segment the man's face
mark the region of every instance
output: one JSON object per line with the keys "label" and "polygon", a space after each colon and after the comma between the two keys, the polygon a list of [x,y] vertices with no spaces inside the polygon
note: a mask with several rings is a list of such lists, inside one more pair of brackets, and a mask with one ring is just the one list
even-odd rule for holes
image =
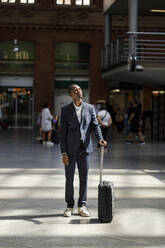
{"label": "man's face", "polygon": [[71,92],[70,95],[71,96],[73,100],[77,100],[82,99],[82,90],[78,85],[74,87]]}

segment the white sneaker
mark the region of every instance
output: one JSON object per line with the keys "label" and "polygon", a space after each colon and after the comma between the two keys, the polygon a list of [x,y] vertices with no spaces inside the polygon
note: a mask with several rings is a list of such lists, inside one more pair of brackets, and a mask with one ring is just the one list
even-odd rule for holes
{"label": "white sneaker", "polygon": [[48,142],[44,141],[42,143],[43,145],[47,145],[45,144]]}
{"label": "white sneaker", "polygon": [[145,145],[146,144],[145,141],[141,141],[137,144],[140,145]]}
{"label": "white sneaker", "polygon": [[73,208],[66,208],[64,212],[64,217],[71,217],[71,216],[73,213]]}
{"label": "white sneaker", "polygon": [[54,143],[50,141],[45,143],[47,144],[45,145],[50,146],[54,146]]}
{"label": "white sneaker", "polygon": [[90,217],[90,214],[87,209],[86,206],[81,206],[83,207],[79,207],[78,210],[78,214],[81,216],[86,217]]}

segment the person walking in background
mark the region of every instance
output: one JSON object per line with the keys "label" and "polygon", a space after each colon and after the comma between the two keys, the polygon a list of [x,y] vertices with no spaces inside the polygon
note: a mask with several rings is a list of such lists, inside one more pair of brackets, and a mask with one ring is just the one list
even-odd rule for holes
{"label": "person walking in background", "polygon": [[3,103],[5,104],[1,104],[0,107],[0,126],[3,130],[7,130],[8,126],[8,124],[6,120],[3,120],[3,112],[2,108],[9,106],[9,104],[7,103]]}
{"label": "person walking in background", "polygon": [[51,137],[52,142],[55,144],[59,144],[60,140],[59,129],[60,129],[59,124],[59,116],[55,114],[54,117],[53,122],[52,120],[53,124],[53,127]]}
{"label": "person walking in background", "polygon": [[110,127],[112,123],[112,119],[110,114],[106,109],[106,104],[102,104],[101,107],[100,111],[97,114],[97,118],[101,128],[102,132],[102,133],[104,140],[107,140],[107,134]]}
{"label": "person walking in background", "polygon": [[37,122],[38,134],[40,134],[36,137],[36,141],[40,142],[41,144],[43,140],[42,129],[41,124],[42,118],[42,114],[40,111]]}
{"label": "person walking in background", "polygon": [[2,106],[0,104],[0,125],[1,127],[2,119]]}
{"label": "person walking in background", "polygon": [[65,175],[66,179],[65,188],[65,199],[67,206],[66,210],[64,212],[64,217],[69,217],[72,215],[75,202],[74,197],[74,190],[73,185],[75,169],[75,166],[77,162],[79,177],[80,185],[78,203],[78,214],[81,216],[88,217],[90,216],[89,212],[86,207],[87,201],[87,183],[89,163],[89,154],[93,151],[91,135],[91,131],[93,130],[98,141],[100,145],[106,146],[107,142],[103,138],[98,122],[95,111],[94,106],[89,104],[82,101],[82,91],[79,86],[74,84],[68,87],[68,92],[71,97],[73,102],[69,104],[62,108],[61,114],[60,131],[61,129],[60,141],[62,157],[62,161],[65,166]]}
{"label": "person walking in background", "polygon": [[128,106],[125,113],[125,135],[126,139],[129,137],[130,133],[130,125],[129,120],[132,112],[133,106],[132,102],[128,102]]}
{"label": "person walking in background", "polygon": [[143,138],[142,131],[140,127],[141,113],[141,109],[140,109],[138,104],[136,100],[133,102],[133,106],[132,111],[130,117],[128,121],[128,124],[130,124],[130,134],[128,138],[127,140],[126,138],[126,143],[128,144],[132,144],[133,142],[132,137],[133,139],[133,135],[138,135],[139,139],[139,144],[144,145],[145,143]]}
{"label": "person walking in background", "polygon": [[115,119],[117,131],[120,132],[122,132],[124,128],[124,120],[125,116],[123,111],[119,108],[117,108]]}
{"label": "person walking in background", "polygon": [[52,124],[53,116],[51,115],[50,110],[50,105],[47,103],[46,102],[43,106],[43,107],[41,115],[42,116],[41,120],[41,124],[43,139],[43,145],[53,146],[54,144],[55,143],[51,142]]}
{"label": "person walking in background", "polygon": [[54,116],[53,123],[54,121],[54,126],[55,130],[59,130],[59,116],[55,114]]}

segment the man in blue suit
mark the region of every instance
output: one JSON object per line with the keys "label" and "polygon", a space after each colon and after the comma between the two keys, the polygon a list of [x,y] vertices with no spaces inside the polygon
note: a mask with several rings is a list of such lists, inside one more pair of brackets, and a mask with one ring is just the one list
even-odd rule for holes
{"label": "man in blue suit", "polygon": [[82,89],[76,84],[69,86],[68,91],[73,100],[73,102],[62,108],[61,117],[61,143],[60,141],[62,156],[62,160],[65,166],[65,175],[66,179],[65,190],[65,200],[67,204],[67,207],[64,213],[64,217],[69,217],[72,215],[75,201],[74,200],[74,189],[73,185],[75,169],[75,166],[77,162],[80,184],[78,203],[78,214],[85,217],[89,217],[90,215],[86,207],[87,195],[87,182],[89,163],[89,154],[93,151],[91,135],[91,131],[94,131],[96,137],[100,145],[106,146],[107,143],[103,139],[102,133],[97,120],[95,111],[94,106],[89,104],[82,101]]}

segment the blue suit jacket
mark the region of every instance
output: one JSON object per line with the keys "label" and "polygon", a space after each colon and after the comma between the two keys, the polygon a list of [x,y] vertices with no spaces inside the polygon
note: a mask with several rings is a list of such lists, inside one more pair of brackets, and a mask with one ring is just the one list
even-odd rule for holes
{"label": "blue suit jacket", "polygon": [[96,117],[96,113],[93,105],[83,102],[82,105],[82,113],[81,124],[79,123],[75,109],[73,103],[69,104],[66,106],[62,108],[61,117],[61,125],[60,123],[61,131],[61,141],[60,143],[61,147],[61,151],[62,153],[66,152],[67,153],[73,153],[77,152],[80,146],[82,140],[84,148],[87,153],[93,152],[93,148],[91,136],[91,131],[93,130],[98,141],[102,140],[103,139],[101,130],[99,126],[98,121]]}

